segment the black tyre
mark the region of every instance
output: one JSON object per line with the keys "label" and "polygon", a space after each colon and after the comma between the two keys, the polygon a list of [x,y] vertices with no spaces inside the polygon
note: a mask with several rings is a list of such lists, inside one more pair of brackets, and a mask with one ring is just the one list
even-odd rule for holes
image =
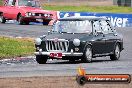
{"label": "black tyre", "polygon": [[23,17],[20,15],[19,15],[17,20],[19,25],[23,25],[24,23],[22,19]]}
{"label": "black tyre", "polygon": [[36,61],[40,64],[45,64],[47,61],[48,56],[47,58],[47,56],[39,55],[36,56]]}
{"label": "black tyre", "polygon": [[29,22],[25,22],[26,25],[29,25]]}
{"label": "black tyre", "polygon": [[0,14],[0,23],[5,23],[6,21],[6,20],[3,15],[4,14]]}
{"label": "black tyre", "polygon": [[81,85],[84,85],[87,81],[87,79],[83,76],[78,76],[76,79],[77,83]]}
{"label": "black tyre", "polygon": [[120,57],[120,48],[119,44],[116,44],[114,51],[114,54],[112,55],[110,55],[110,59],[113,60],[118,60]]}
{"label": "black tyre", "polygon": [[84,53],[82,60],[81,58],[82,62],[87,63],[91,63],[92,61],[92,51],[91,46],[87,46]]}
{"label": "black tyre", "polygon": [[44,25],[48,25],[49,23],[49,21],[45,21],[44,19],[43,24]]}
{"label": "black tyre", "polygon": [[48,25],[50,23],[44,22],[43,21],[43,25]]}

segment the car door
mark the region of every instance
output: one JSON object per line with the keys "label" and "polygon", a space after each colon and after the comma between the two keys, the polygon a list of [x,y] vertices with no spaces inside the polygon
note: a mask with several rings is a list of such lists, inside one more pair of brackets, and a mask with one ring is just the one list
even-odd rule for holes
{"label": "car door", "polygon": [[94,35],[92,42],[93,55],[94,54],[101,54],[105,53],[105,47],[106,49],[105,44],[105,37],[103,33],[101,28],[100,23],[99,21],[94,21],[93,24],[93,37]]}
{"label": "car door", "polygon": [[16,8],[15,4],[16,0],[9,0],[6,8],[7,10],[5,12],[5,17],[9,19],[15,19],[16,17]]}
{"label": "car door", "polygon": [[115,31],[115,30],[112,25],[109,21],[105,21],[107,22],[107,29],[108,31],[106,35],[107,40],[106,41],[106,53],[112,53],[114,49],[115,44],[117,39],[117,35],[118,35]]}
{"label": "car door", "polygon": [[114,50],[114,46],[116,41],[115,42],[116,38],[116,35],[114,34],[114,30],[112,26],[113,25],[109,25],[111,24],[107,21],[105,20],[103,20],[99,23],[101,23],[102,32],[103,32],[105,39],[104,37],[105,42],[105,46],[104,53],[110,53]]}

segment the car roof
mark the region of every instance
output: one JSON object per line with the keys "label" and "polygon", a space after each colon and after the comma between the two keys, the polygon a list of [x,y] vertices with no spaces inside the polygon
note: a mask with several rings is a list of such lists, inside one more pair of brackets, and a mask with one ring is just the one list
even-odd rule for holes
{"label": "car roof", "polygon": [[101,17],[93,16],[73,16],[69,17],[66,17],[58,19],[61,21],[78,21],[81,20],[79,21],[84,20],[109,20],[105,17]]}

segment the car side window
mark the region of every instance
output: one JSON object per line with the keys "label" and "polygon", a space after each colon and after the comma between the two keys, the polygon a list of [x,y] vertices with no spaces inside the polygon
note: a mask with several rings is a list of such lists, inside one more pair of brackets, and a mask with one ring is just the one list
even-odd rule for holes
{"label": "car side window", "polygon": [[8,2],[8,6],[10,6],[15,5],[16,1],[17,0],[9,0]]}
{"label": "car side window", "polygon": [[9,1],[7,0],[4,1],[4,6],[7,6]]}
{"label": "car side window", "polygon": [[115,28],[114,28],[109,20],[106,21],[110,27],[109,33],[116,33],[116,32]]}
{"label": "car side window", "polygon": [[27,6],[32,6],[32,2],[30,1],[28,1],[26,5]]}
{"label": "car side window", "polygon": [[9,0],[8,3],[9,7],[10,5],[11,7],[13,0]]}
{"label": "car side window", "polygon": [[100,23],[103,34],[106,34],[113,33],[113,31],[109,23],[105,20],[101,20]]}
{"label": "car side window", "polygon": [[100,22],[98,21],[93,21],[93,34],[97,35],[96,34],[98,33],[102,33],[102,31],[100,27]]}
{"label": "car side window", "polygon": [[[91,21],[86,20],[81,22],[80,20],[80,24],[78,26],[80,29],[77,30],[83,33],[88,33],[88,34],[92,33],[92,28]],[[83,30],[80,30],[81,29]]]}

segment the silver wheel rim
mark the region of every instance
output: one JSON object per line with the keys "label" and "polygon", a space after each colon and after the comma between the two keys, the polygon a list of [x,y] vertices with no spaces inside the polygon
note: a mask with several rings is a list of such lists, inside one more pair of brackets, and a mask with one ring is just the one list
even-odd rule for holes
{"label": "silver wheel rim", "polygon": [[92,59],[92,53],[90,48],[87,48],[86,51],[86,57],[88,61],[91,61]]}
{"label": "silver wheel rim", "polygon": [[18,22],[20,25],[21,18],[20,19],[19,17]]}
{"label": "silver wheel rim", "polygon": [[19,16],[18,21],[19,25],[21,22],[21,16]]}
{"label": "silver wheel rim", "polygon": [[0,16],[0,22],[2,22],[2,16]]}
{"label": "silver wheel rim", "polygon": [[115,53],[115,54],[118,59],[120,55],[120,51],[119,46],[116,46]]}

